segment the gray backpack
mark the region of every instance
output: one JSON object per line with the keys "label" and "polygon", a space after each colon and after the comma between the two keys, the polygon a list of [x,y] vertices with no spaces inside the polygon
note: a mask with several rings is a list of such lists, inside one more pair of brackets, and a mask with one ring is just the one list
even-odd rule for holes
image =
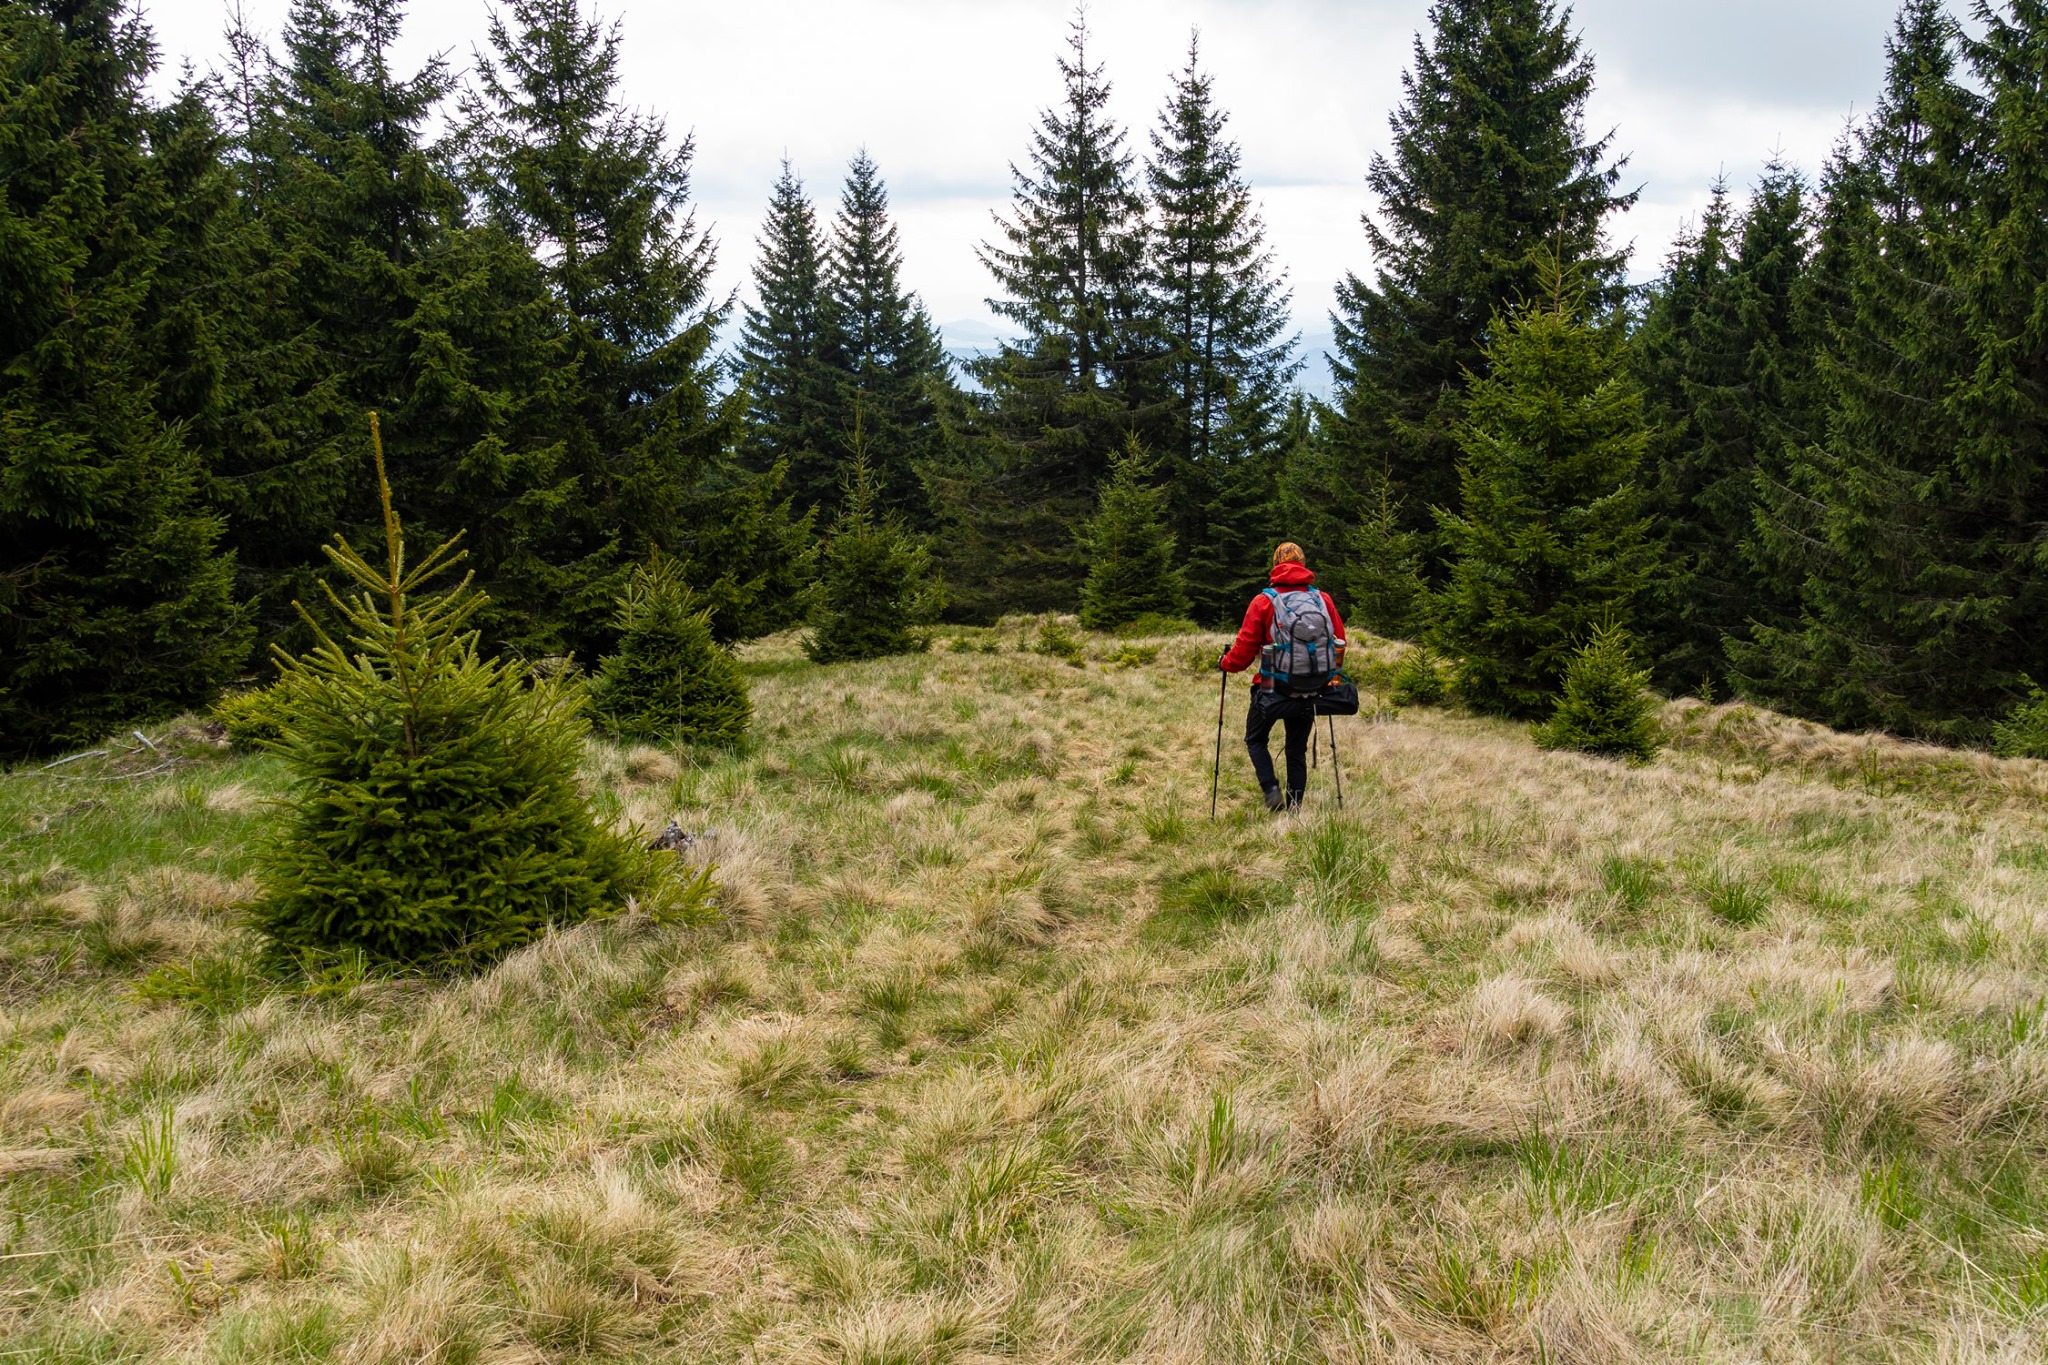
{"label": "gray backpack", "polygon": [[1269,588],[1263,593],[1273,602],[1273,618],[1269,643],[1262,652],[1261,669],[1279,691],[1294,697],[1317,696],[1336,670],[1338,641],[1323,594],[1313,587],[1284,590]]}

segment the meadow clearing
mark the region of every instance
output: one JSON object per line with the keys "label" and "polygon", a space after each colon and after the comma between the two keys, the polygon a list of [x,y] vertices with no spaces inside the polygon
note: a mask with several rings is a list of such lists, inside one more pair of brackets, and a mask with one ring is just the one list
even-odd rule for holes
{"label": "meadow clearing", "polygon": [[744,651],[758,717],[750,752],[719,757],[592,745],[586,773],[599,808],[652,832],[676,817],[721,882],[717,920],[681,926],[630,912],[555,934],[470,980],[415,980],[338,965],[313,979],[264,976],[239,918],[278,766],[217,747],[194,721],[148,733],[158,748],[0,778],[0,1362],[27,1362],[1030,1361],[2038,1361],[2048,1347],[2048,767],[1843,736],[1740,706],[1671,705],[1674,747],[1646,768],[1536,749],[1525,728],[1427,707],[1340,721],[1346,807],[1336,809],[1325,747],[1302,814],[1276,820],[1260,807],[1241,751],[1242,681],[1226,721],[1223,818],[1207,819],[1219,636],[1127,642],[1085,635],[1080,664],[1031,652],[1028,622],[948,633],[931,654],[820,669],[785,636]]}

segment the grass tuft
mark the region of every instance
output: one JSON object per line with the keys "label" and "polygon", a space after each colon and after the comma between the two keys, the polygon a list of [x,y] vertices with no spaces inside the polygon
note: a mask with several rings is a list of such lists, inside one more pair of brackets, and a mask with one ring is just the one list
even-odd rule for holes
{"label": "grass tuft", "polygon": [[1770,913],[1772,903],[1766,890],[1742,878],[1723,872],[1716,872],[1708,877],[1705,884],[1707,907],[1714,916],[1732,925],[1748,927],[1761,923]]}
{"label": "grass tuft", "polygon": [[1206,863],[1169,875],[1159,889],[1159,913],[1153,917],[1154,930],[1179,943],[1192,944],[1224,927],[1249,920],[1268,908],[1268,889],[1245,875],[1241,869],[1229,863]]}

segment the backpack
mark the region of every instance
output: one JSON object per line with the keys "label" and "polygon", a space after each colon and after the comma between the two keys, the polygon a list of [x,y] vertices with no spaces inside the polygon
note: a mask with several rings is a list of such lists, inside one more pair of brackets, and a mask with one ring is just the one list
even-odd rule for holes
{"label": "backpack", "polygon": [[1317,696],[1337,669],[1337,641],[1325,599],[1320,591],[1312,587],[1286,590],[1264,589],[1274,608],[1269,644],[1261,651],[1261,670],[1277,690],[1293,698]]}

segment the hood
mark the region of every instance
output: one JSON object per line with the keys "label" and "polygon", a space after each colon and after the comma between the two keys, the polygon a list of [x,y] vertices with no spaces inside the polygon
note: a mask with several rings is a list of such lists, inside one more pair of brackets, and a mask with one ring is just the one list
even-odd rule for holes
{"label": "hood", "polygon": [[1270,585],[1277,588],[1299,588],[1308,586],[1314,582],[1316,576],[1305,565],[1298,563],[1284,563],[1272,567],[1269,577]]}

